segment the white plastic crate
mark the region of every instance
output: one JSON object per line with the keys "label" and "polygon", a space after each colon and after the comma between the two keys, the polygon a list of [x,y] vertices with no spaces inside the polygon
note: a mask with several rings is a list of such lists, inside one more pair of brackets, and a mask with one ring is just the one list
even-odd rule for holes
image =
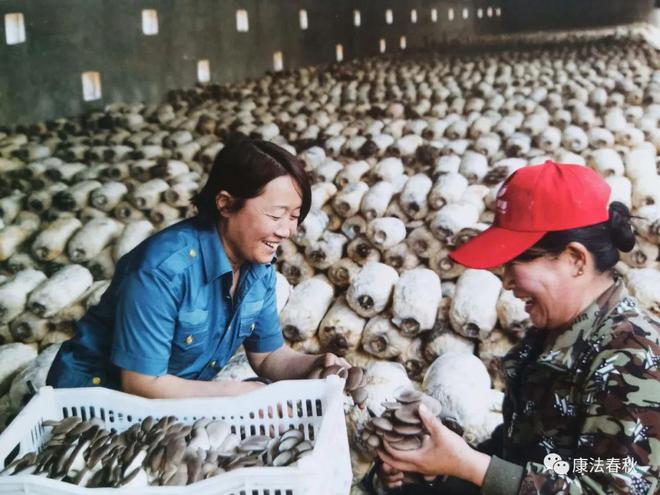
{"label": "white plastic crate", "polygon": [[291,427],[302,429],[306,438],[314,441],[314,451],[299,460],[296,465],[284,467],[254,467],[237,469],[184,487],[85,488],[35,475],[0,476],[0,494],[62,495],[67,494],[121,494],[136,493],[148,495],[166,494],[225,495],[344,495],[349,493],[352,475],[343,407],[343,380],[332,376],[324,380],[281,381],[239,397],[174,400],[150,400],[102,388],[55,389],[44,386],[0,436],[0,471],[14,458],[39,449],[45,439],[46,429],[42,426],[43,420],[79,416],[85,419],[95,417],[104,420],[106,428],[122,431],[149,415],[156,417],[175,415],[182,423],[191,424],[199,417],[220,419],[232,425],[233,432],[244,438],[251,435],[282,431]]}

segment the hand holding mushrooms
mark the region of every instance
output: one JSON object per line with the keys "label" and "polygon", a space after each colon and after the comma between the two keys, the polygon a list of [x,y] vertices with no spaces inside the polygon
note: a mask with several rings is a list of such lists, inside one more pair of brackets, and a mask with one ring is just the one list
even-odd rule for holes
{"label": "hand holding mushrooms", "polygon": [[473,449],[456,433],[447,427],[436,417],[432,413],[426,405],[421,404],[418,409],[421,420],[428,433],[423,439],[420,447],[415,450],[401,450],[384,438],[382,448],[378,449],[378,454],[385,464],[383,470],[392,475],[388,480],[391,486],[398,486],[403,480],[403,476],[393,473],[392,468],[397,471],[421,473],[426,476],[453,476],[467,480],[478,486],[482,484],[489,463],[490,457]]}

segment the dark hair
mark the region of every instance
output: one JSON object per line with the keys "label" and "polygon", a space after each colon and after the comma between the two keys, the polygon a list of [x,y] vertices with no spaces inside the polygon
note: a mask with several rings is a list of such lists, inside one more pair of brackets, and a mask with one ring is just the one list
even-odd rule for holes
{"label": "dark hair", "polygon": [[197,208],[200,220],[216,222],[220,216],[216,206],[216,196],[223,189],[235,198],[230,207],[230,211],[239,211],[244,205],[246,200],[260,195],[267,184],[277,177],[289,175],[298,185],[302,194],[302,203],[298,224],[302,223],[310,209],[311,201],[311,187],[302,161],[284,149],[270,142],[254,139],[245,139],[229,142],[215,157],[207,182],[201,190],[192,198],[192,202]]}
{"label": "dark hair", "polygon": [[609,217],[608,221],[584,227],[565,230],[548,232],[533,246],[514,259],[514,261],[528,261],[546,255],[559,255],[570,242],[579,242],[593,255],[597,271],[602,273],[613,268],[619,260],[619,251],[628,252],[632,250],[635,244],[635,236],[631,223],[631,216],[627,207],[622,203],[615,201],[609,205]]}

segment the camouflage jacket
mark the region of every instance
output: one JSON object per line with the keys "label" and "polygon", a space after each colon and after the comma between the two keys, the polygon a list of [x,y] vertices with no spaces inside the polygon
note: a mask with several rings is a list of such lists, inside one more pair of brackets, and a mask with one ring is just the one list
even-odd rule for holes
{"label": "camouflage jacket", "polygon": [[507,380],[507,389],[503,407],[504,421],[502,432],[501,458],[493,456],[482,491],[488,494],[658,494],[660,490],[660,323],[641,310],[634,299],[628,296],[619,280],[582,313],[566,331],[558,333],[554,342],[546,342],[547,331],[531,328],[523,340],[506,355],[503,362]]}

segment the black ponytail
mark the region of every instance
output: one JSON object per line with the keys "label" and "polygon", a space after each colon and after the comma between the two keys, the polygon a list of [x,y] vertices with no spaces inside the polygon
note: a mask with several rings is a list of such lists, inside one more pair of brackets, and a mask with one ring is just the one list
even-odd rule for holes
{"label": "black ponytail", "polygon": [[609,205],[609,220],[608,222],[612,241],[619,251],[628,252],[634,248],[636,239],[632,226],[630,212],[625,204],[615,201]]}
{"label": "black ponytail", "polygon": [[584,227],[566,230],[549,232],[531,248],[520,255],[517,259],[524,261],[539,257],[545,254],[557,255],[563,251],[570,242],[577,242],[583,245],[593,256],[597,270],[602,273],[612,269],[619,260],[619,251],[628,252],[633,249],[636,241],[631,222],[631,216],[628,208],[622,203],[615,201],[609,205],[609,219],[605,222]]}

